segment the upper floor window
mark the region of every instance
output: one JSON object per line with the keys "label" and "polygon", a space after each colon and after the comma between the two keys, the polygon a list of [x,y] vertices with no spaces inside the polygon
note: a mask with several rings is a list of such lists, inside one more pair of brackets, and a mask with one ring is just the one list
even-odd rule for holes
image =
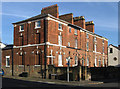
{"label": "upper floor window", "polygon": [[10,56],[6,56],[6,67],[10,67]]}
{"label": "upper floor window", "polygon": [[62,45],[62,36],[60,35],[58,35],[58,44],[61,45]]}
{"label": "upper floor window", "polygon": [[103,47],[103,54],[104,52],[104,45]]}
{"label": "upper floor window", "polygon": [[77,29],[75,29],[74,32],[75,35],[77,35]]}
{"label": "upper floor window", "polygon": [[77,44],[78,42],[76,38],[75,41],[75,47],[76,49],[78,45]]}
{"label": "upper floor window", "polygon": [[59,23],[59,30],[62,30],[62,24]]}
{"label": "upper floor window", "polygon": [[104,38],[102,42],[103,42],[104,45]]}
{"label": "upper floor window", "polygon": [[94,38],[94,41],[96,41],[96,35]]}
{"label": "upper floor window", "polygon": [[68,47],[70,47],[70,42],[68,42]]}
{"label": "upper floor window", "polygon": [[89,34],[87,32],[86,37],[88,40],[89,38]]}
{"label": "upper floor window", "polygon": [[20,25],[20,31],[24,31],[24,25]]}
{"label": "upper floor window", "polygon": [[95,53],[97,49],[96,50],[97,46],[95,43]]}
{"label": "upper floor window", "polygon": [[89,49],[89,42],[87,42],[87,52]]}
{"label": "upper floor window", "polygon": [[38,21],[36,22],[35,23],[35,28],[40,28],[41,24],[41,23],[42,22]]}
{"label": "upper floor window", "polygon": [[69,33],[71,33],[71,27],[69,27]]}
{"label": "upper floor window", "polygon": [[110,53],[113,53],[113,48],[110,48]]}

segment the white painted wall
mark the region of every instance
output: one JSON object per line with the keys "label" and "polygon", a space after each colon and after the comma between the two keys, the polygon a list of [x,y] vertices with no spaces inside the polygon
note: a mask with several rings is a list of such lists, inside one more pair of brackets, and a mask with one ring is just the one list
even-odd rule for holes
{"label": "white painted wall", "polygon": [[[120,58],[119,60],[120,56],[119,53],[120,55],[120,50],[119,50],[111,45],[108,47],[108,66],[120,66],[120,60],[119,62]],[[110,53],[110,48],[113,48],[113,53]],[[118,58],[117,59],[115,62],[114,57]],[[118,56],[119,54],[119,58]]]}

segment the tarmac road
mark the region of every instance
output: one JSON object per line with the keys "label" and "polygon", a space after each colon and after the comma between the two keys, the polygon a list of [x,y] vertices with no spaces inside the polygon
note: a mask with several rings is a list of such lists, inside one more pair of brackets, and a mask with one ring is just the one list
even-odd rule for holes
{"label": "tarmac road", "polygon": [[120,89],[118,87],[118,83],[107,83],[103,84],[105,83],[101,84],[96,84],[92,85],[94,84],[90,85],[78,86],[65,85],[59,84],[55,84],[54,82],[50,83],[37,82],[33,81],[35,82],[31,81],[28,81],[16,79],[8,78],[2,78],[2,89],[9,89],[11,86],[11,88],[16,87],[26,87],[27,88],[28,87],[38,89],[39,88],[40,89],[40,87],[47,87],[52,88],[50,87],[56,88],[54,87],[60,88],[58,87],[69,88],[74,88],[85,89],[83,88],[88,89]]}

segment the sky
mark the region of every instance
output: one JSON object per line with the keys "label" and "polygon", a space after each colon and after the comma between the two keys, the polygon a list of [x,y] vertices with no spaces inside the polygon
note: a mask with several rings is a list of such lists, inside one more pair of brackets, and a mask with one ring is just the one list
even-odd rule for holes
{"label": "sky", "polygon": [[12,23],[26,19],[33,16],[37,15],[41,13],[41,9],[48,6],[56,4],[58,4],[59,8],[59,15],[70,13],[74,13],[73,14],[74,17],[79,16],[83,16],[85,17],[85,21],[93,21],[95,25],[95,33],[104,37],[108,39],[108,43],[117,46],[118,44],[118,3],[116,2],[2,2],[2,12],[0,12],[0,13],[2,16],[2,42],[8,44],[13,44],[13,31],[14,31]]}

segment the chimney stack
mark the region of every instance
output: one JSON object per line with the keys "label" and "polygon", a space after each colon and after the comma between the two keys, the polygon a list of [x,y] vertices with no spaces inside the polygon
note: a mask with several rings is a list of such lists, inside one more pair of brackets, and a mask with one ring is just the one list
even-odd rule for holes
{"label": "chimney stack", "polygon": [[57,18],[59,18],[59,13],[57,4],[50,6],[43,8],[42,7],[41,14],[49,14]]}
{"label": "chimney stack", "polygon": [[84,16],[78,16],[80,17],[76,17],[72,18],[74,19],[74,24],[81,27],[85,29],[85,20]]}
{"label": "chimney stack", "polygon": [[90,22],[85,22],[86,27],[86,31],[87,30],[94,33],[94,25],[93,21],[88,21]]}

